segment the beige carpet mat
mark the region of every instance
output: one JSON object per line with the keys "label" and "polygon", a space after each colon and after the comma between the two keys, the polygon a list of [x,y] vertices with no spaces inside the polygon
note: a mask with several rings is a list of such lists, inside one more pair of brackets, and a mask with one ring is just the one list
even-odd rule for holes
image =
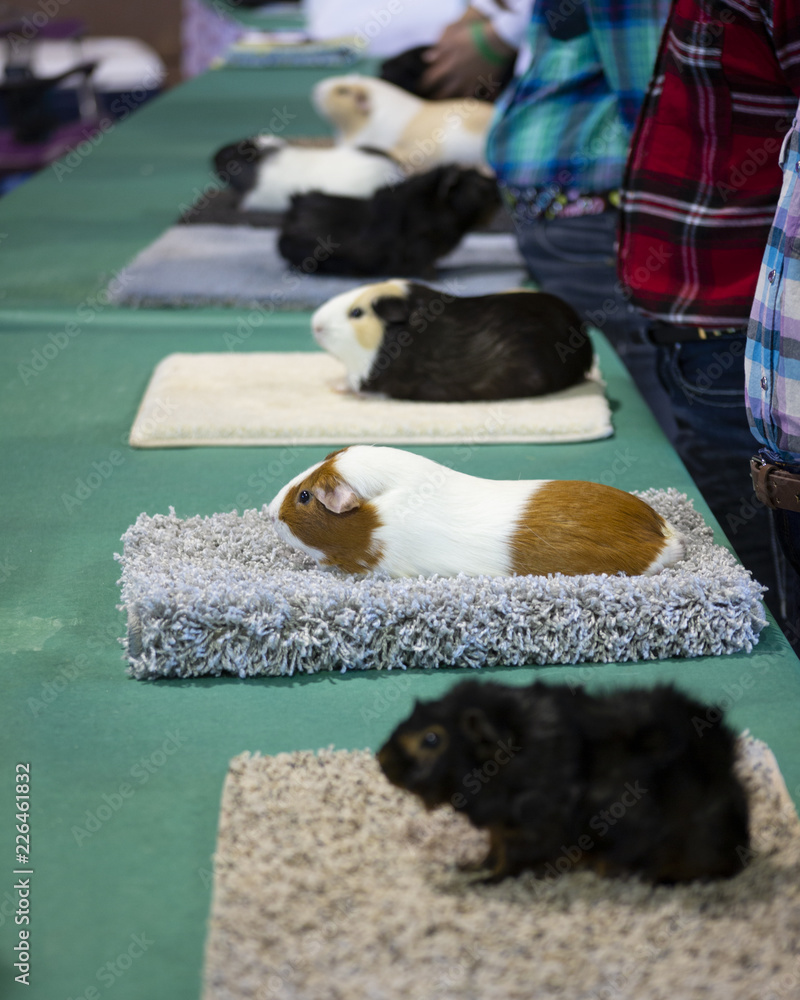
{"label": "beige carpet mat", "polygon": [[344,366],[325,352],[263,353],[171,354],[156,367],[142,401],[130,435],[130,445],[141,448],[200,446],[388,444],[443,444],[481,442],[557,443],[594,440],[613,434],[610,409],[599,375],[561,392],[530,399],[445,404],[360,397],[337,390],[344,378]]}
{"label": "beige carpet mat", "polygon": [[265,997],[299,1000],[536,1000],[759,1000],[800,996],[800,824],[772,754],[764,744],[746,737],[741,743],[740,770],[750,795],[754,857],[741,876],[715,883],[653,888],[636,880],[603,879],[589,872],[571,872],[543,880],[524,875],[495,886],[476,886],[453,863],[480,857],[485,837],[449,808],[426,814],[413,798],[388,784],[368,751],[297,752],[269,757],[242,755],[232,760],[222,800],[204,978],[204,1000],[248,1000]]}

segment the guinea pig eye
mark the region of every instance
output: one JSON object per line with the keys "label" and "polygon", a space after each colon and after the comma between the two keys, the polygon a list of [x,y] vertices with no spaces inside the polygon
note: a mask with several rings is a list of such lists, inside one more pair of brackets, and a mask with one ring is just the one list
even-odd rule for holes
{"label": "guinea pig eye", "polygon": [[311,498],[311,493],[307,490],[302,490],[299,494],[298,499],[301,504],[308,504]]}
{"label": "guinea pig eye", "polygon": [[422,742],[425,747],[433,748],[439,745],[440,741],[440,735],[433,731],[428,731],[424,736]]}
{"label": "guinea pig eye", "polygon": [[359,307],[355,307],[351,309],[348,315],[352,318],[358,318],[364,315],[363,309]]}

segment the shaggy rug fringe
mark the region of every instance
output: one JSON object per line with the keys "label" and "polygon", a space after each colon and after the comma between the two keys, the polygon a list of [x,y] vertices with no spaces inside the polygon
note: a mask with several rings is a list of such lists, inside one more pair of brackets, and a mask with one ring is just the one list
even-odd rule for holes
{"label": "shaggy rug fringe", "polygon": [[427,814],[415,798],[388,784],[368,751],[299,751],[268,757],[241,755],[231,762],[222,799],[204,977],[204,1000],[255,1000],[267,996],[290,1000],[408,1000],[421,997],[451,1000],[783,1000],[800,995],[800,825],[776,762],[766,745],[745,735],[740,742],[739,772],[751,802],[751,848],[749,865],[735,879],[654,888],[636,879],[605,879],[568,863],[577,853],[569,844],[552,875],[537,877],[527,873],[495,885],[476,885],[455,864],[485,854],[485,836],[447,806]]}
{"label": "shaggy rug fringe", "polygon": [[307,557],[278,540],[264,509],[181,519],[174,514],[139,517],[123,536],[121,608],[127,612],[126,660],[136,678],[219,676],[276,676],[325,670],[505,666],[629,661],[716,655],[752,650],[766,621],[760,599],[763,589],[726,548],[714,544],[712,532],[686,497],[673,489],[640,494],[687,538],[687,557],[674,568],[651,577],[591,575],[390,579],[376,574],[360,577],[320,569]]}

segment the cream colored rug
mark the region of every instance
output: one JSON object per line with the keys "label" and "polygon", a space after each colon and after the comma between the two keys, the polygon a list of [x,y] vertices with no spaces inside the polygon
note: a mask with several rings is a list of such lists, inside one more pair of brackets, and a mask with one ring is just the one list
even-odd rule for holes
{"label": "cream colored rug", "polygon": [[743,739],[739,770],[750,793],[754,857],[741,876],[715,883],[653,888],[636,880],[604,879],[585,871],[538,879],[526,874],[494,886],[475,885],[454,863],[481,856],[485,838],[449,808],[426,814],[413,798],[388,784],[367,751],[298,752],[270,757],[242,755],[232,760],[223,794],[204,978],[204,1000],[290,1000],[549,1000],[787,1000],[800,995],[800,825],[771,751],[761,742]]}
{"label": "cream colored rug", "polygon": [[156,367],[130,433],[130,445],[141,448],[236,445],[442,444],[484,442],[555,443],[594,440],[613,434],[610,410],[599,375],[561,392],[530,399],[445,404],[359,397],[336,389],[344,377],[344,366],[325,352],[171,354]]}

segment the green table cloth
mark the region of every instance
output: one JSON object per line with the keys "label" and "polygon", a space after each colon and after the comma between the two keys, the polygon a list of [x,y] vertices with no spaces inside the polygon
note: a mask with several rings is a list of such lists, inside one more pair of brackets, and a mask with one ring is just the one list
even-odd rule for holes
{"label": "green table cloth", "polygon": [[[0,437],[2,441],[2,540],[0,544],[0,663],[3,671],[2,756],[4,771],[0,832],[0,970],[4,995],[36,998],[193,999],[198,996],[219,798],[229,759],[245,750],[267,753],[296,749],[377,747],[417,697],[436,697],[464,675],[460,671],[366,672],[248,681],[230,679],[142,683],[127,677],[118,640],[124,633],[114,558],[122,534],[140,512],[166,512],[171,504],[180,516],[262,506],[283,483],[327,450],[250,448],[135,451],[127,447],[127,433],[154,365],[171,351],[310,350],[307,314],[276,315],[261,323],[244,313],[217,311],[128,311],[109,307],[96,297],[110,276],[176,217],[180,204],[210,180],[206,158],[214,146],[292,114],[286,132],[322,132],[303,96],[315,73],[221,71],[208,74],[158,100],[106,134],[67,175],[47,171],[0,202]],[[800,668],[788,644],[773,624],[750,655],[599,666],[496,669],[477,675],[520,685],[537,678],[602,686],[672,680],[704,699],[725,703],[735,729],[749,729],[773,748],[795,801],[800,800]],[[709,511],[611,350],[601,344],[601,364],[614,410],[616,437],[598,442],[560,446],[470,445],[419,449],[434,459],[459,463],[480,476],[503,477],[509,465],[527,465],[536,476],[598,479],[627,490],[673,486],[690,495],[711,524]],[[30,876],[15,876],[15,811],[14,781],[16,764],[30,764]],[[16,912],[23,878],[30,878],[30,988],[15,985]]]}

